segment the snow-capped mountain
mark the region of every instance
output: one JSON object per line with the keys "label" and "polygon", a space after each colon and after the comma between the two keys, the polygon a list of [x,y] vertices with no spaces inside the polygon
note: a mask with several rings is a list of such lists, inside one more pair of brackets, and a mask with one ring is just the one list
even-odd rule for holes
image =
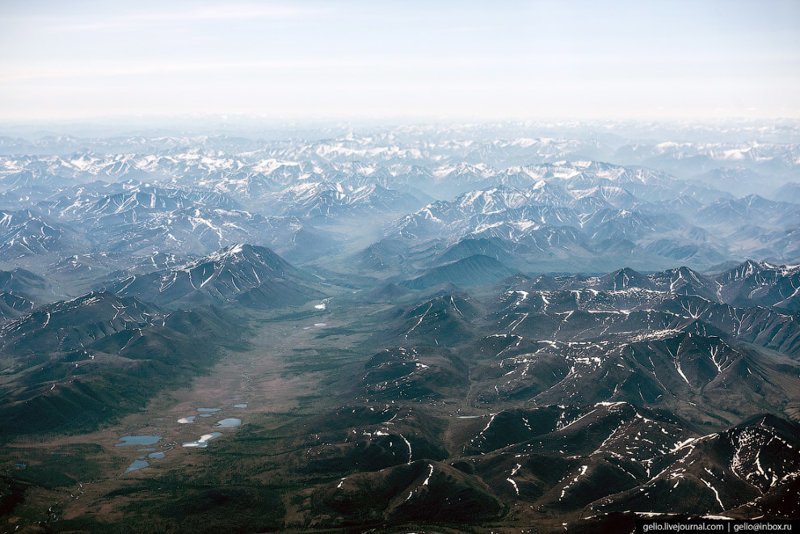
{"label": "snow-capped mountain", "polygon": [[284,189],[268,201],[276,213],[297,217],[306,220],[317,221],[341,217],[372,216],[407,212],[423,204],[412,195],[388,189],[376,184],[357,186],[346,185],[341,183],[317,182],[306,182]]}
{"label": "snow-capped mountain", "polygon": [[0,517],[22,530],[127,531],[134,525],[146,530],[450,530],[633,531],[643,517],[786,518],[798,515],[800,397],[800,209],[795,192],[800,124],[671,125],[603,122],[399,125],[274,125],[258,120],[236,135],[233,119],[211,135],[167,132],[95,137],[48,134],[28,139],[0,136],[0,471]]}
{"label": "snow-capped mountain", "polygon": [[235,244],[220,250],[210,255],[190,262],[182,266],[129,277],[114,284],[109,290],[119,296],[132,296],[161,305],[172,307],[187,303],[209,303],[220,304],[232,301],[259,308],[271,308],[302,303],[322,295],[315,287],[312,278],[293,267],[269,249],[249,245]]}

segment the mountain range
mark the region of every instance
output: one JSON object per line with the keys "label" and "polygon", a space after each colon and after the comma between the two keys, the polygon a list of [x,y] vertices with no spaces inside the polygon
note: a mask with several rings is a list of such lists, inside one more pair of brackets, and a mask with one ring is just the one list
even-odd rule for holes
{"label": "mountain range", "polygon": [[799,125],[664,125],[549,123],[372,126],[332,125],[244,136],[147,133],[98,137],[46,134],[28,139],[0,136],[0,526],[0,530],[60,532],[278,531],[559,532],[631,531],[644,519],[788,519],[800,515],[800,211],[797,183]]}

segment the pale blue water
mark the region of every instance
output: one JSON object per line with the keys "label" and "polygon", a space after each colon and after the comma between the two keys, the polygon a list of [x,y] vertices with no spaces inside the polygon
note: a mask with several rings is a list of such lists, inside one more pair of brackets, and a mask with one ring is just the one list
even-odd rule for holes
{"label": "pale blue water", "polygon": [[227,418],[217,422],[215,426],[217,428],[233,428],[237,427],[241,425],[241,419],[235,418]]}
{"label": "pale blue water", "polygon": [[127,468],[126,472],[131,472],[139,470],[149,466],[149,464],[147,461],[140,459],[136,459],[138,460],[134,460],[132,464]]}
{"label": "pale blue water", "polygon": [[219,432],[211,432],[213,433],[203,435],[196,441],[191,442],[183,443],[182,447],[193,448],[207,448],[208,442],[223,435]]}
{"label": "pale blue water", "polygon": [[149,445],[152,445],[160,441],[161,437],[154,435],[137,435],[135,436],[124,436],[120,438],[120,443],[117,443],[116,446]]}

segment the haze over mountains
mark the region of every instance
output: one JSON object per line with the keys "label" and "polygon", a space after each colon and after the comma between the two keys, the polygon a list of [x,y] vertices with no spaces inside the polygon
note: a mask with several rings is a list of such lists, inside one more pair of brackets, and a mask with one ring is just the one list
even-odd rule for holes
{"label": "haze over mountains", "polygon": [[798,257],[794,232],[800,223],[792,187],[797,186],[798,144],[746,142],[748,130],[741,132],[739,142],[643,142],[626,138],[608,125],[583,138],[535,137],[521,127],[500,129],[493,133],[443,129],[435,134],[411,127],[287,143],[220,137],[115,138],[102,139],[44,138],[31,142],[6,137],[0,168],[2,179],[2,249],[7,262],[70,248],[85,252],[102,251],[207,253],[239,241],[270,246],[289,257],[300,247],[358,240],[351,232],[325,239],[322,230],[369,219],[377,228],[370,240],[400,240],[404,249],[414,249],[424,242],[444,248],[466,238],[488,238],[544,271],[606,270],[628,264],[651,269],[679,264],[705,269],[727,260],[751,258],[785,262]]}
{"label": "haze over mountains", "polygon": [[[0,514],[12,524],[58,530],[148,531],[180,528],[260,530],[509,527],[588,529],[632,524],[637,514],[797,517],[800,485],[800,124],[696,126],[521,124],[337,128],[269,136],[138,135],[107,137],[0,137],[0,455]],[[116,442],[122,437],[145,438],[139,450]]]}

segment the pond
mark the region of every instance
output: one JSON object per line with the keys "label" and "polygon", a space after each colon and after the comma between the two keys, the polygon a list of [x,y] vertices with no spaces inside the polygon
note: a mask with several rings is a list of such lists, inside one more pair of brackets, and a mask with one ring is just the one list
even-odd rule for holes
{"label": "pond", "polygon": [[132,435],[119,438],[120,442],[115,445],[117,446],[152,445],[160,441],[161,437],[156,435]]}
{"label": "pond", "polygon": [[193,448],[205,448],[208,446],[208,442],[223,435],[219,432],[211,432],[213,433],[203,435],[196,441],[183,443],[182,447]]}
{"label": "pond", "polygon": [[218,421],[215,426],[217,428],[233,428],[238,427],[242,424],[241,419],[235,418],[225,418],[225,419]]}
{"label": "pond", "polygon": [[144,468],[149,466],[149,463],[147,461],[140,459],[135,459],[131,465],[126,469],[126,473],[136,471]]}

